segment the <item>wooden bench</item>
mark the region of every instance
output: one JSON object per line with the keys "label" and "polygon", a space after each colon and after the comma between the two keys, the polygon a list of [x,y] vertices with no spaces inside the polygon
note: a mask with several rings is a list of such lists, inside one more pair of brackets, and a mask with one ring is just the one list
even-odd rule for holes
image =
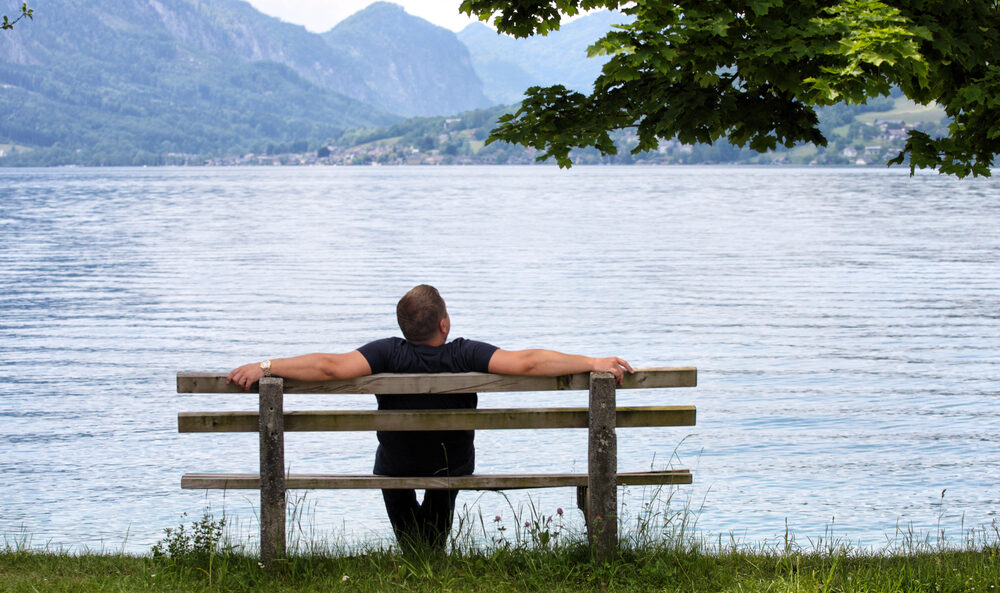
{"label": "wooden bench", "polygon": [[[577,487],[577,503],[583,511],[594,555],[603,560],[617,549],[617,485],[690,484],[693,478],[687,469],[618,474],[616,427],[694,426],[696,418],[695,406],[615,407],[616,384],[611,373],[585,373],[555,377],[523,377],[477,373],[446,374],[380,374],[348,380],[308,382],[266,377],[259,382],[259,410],[255,412],[180,412],[177,419],[180,433],[213,432],[259,432],[260,470],[258,474],[187,473],[181,478],[182,489],[260,489],[261,560],[266,563],[285,554],[285,490],[290,489],[380,489],[385,488],[498,490],[524,488]],[[369,475],[315,474],[285,474],[284,431],[458,430],[529,429],[538,428],[589,428],[587,473],[564,473],[501,475],[479,474],[451,477],[392,477]],[[283,394],[367,394],[550,391],[555,390],[590,390],[589,408],[476,409],[401,411],[283,411]],[[696,387],[697,371],[692,367],[642,369],[625,377],[622,389]],[[181,372],[177,376],[177,393],[244,393],[240,388],[226,383],[226,374]]]}

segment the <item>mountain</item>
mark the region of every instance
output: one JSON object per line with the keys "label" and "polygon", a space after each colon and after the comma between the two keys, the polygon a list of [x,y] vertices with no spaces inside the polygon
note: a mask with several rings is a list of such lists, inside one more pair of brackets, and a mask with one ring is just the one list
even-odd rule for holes
{"label": "mountain", "polygon": [[133,164],[149,162],[150,155],[170,153],[217,153],[260,149],[268,143],[332,137],[349,128],[391,123],[397,118],[317,84],[319,68],[311,81],[288,65],[270,59],[284,52],[290,63],[309,54],[332,53],[322,39],[299,28],[261,15],[244,3],[233,0],[120,0],[111,11],[102,5],[81,0],[37,0],[31,3],[36,17],[26,25],[0,34],[0,149],[5,144],[21,148],[19,162],[25,158],[24,147],[33,149],[35,163]]}
{"label": "mountain", "polygon": [[587,58],[587,48],[605,34],[613,25],[629,21],[630,17],[619,12],[603,11],[593,13],[564,24],[560,29],[547,35],[519,39],[497,32],[481,23],[472,23],[458,33],[458,37],[468,48],[476,72],[482,80],[485,94],[496,103],[510,104],[522,100],[524,89],[534,85],[546,86],[559,84],[588,94],[592,89],[592,84],[606,61],[606,57]]}
{"label": "mountain", "polygon": [[263,152],[268,145],[330,140],[350,128],[387,125],[405,116],[454,113],[488,104],[465,48],[450,31],[441,29],[385,3],[375,4],[322,36],[264,15],[242,0],[117,0],[112,7],[83,0],[34,0],[34,19],[0,35],[0,153],[18,153],[0,160],[1,164],[139,164],[160,162],[154,155]]}
{"label": "mountain", "polygon": [[491,101],[483,94],[482,85],[472,65],[468,50],[453,32],[406,13],[400,6],[386,2],[377,2],[344,20],[322,36],[337,55],[349,56],[368,89],[368,94],[351,94],[390,112],[405,115],[446,115],[491,105]]}

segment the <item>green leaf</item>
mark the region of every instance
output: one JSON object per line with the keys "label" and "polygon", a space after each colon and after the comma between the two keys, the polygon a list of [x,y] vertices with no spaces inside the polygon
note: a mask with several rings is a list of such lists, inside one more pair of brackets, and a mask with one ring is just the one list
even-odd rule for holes
{"label": "green leaf", "polygon": [[960,3],[942,3],[919,0],[747,0],[735,3],[706,0],[621,3],[584,0],[465,0],[461,9],[482,18],[493,18],[499,30],[517,35],[544,34],[559,27],[562,17],[597,7],[621,8],[636,19],[609,32],[587,49],[590,56],[610,56],[588,97],[556,87],[534,90],[513,118],[502,121],[491,137],[544,150],[543,158],[555,157],[560,166],[569,166],[571,148],[593,147],[609,155],[616,149],[607,132],[634,126],[643,150],[656,146],[659,140],[675,138],[685,143],[712,142],[722,138],[761,151],[802,142],[825,145],[814,108],[842,102],[860,104],[898,88],[918,104],[938,103],[955,120],[947,136],[936,138],[912,130],[903,151],[889,162],[902,165],[908,158],[911,169],[927,167],[958,176],[986,175],[1000,149],[1000,16],[995,0],[971,0]]}

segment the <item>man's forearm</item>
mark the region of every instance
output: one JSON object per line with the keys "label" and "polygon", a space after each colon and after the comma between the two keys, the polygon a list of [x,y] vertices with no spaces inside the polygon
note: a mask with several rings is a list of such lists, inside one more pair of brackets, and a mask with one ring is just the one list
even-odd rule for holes
{"label": "man's forearm", "polygon": [[337,378],[334,365],[329,361],[329,355],[318,353],[271,360],[271,374],[280,377],[305,381],[319,381]]}
{"label": "man's forearm", "polygon": [[526,368],[523,374],[535,376],[554,376],[588,372],[596,369],[596,359],[584,356],[567,354],[550,350],[534,349],[524,351]]}
{"label": "man's forearm", "polygon": [[[334,354],[316,353],[287,358],[271,359],[269,371],[273,376],[306,381],[318,381],[353,378],[370,374],[371,370],[367,360],[356,350],[345,354]],[[247,389],[266,374],[260,363],[255,362],[246,364],[232,371],[226,379]]]}
{"label": "man's forearm", "polygon": [[634,372],[628,362],[618,357],[597,358],[567,354],[551,350],[532,349],[516,351],[497,350],[491,358],[489,368],[490,372],[502,374],[540,376],[555,376],[592,371],[609,372],[615,376],[617,382],[621,383],[625,372]]}

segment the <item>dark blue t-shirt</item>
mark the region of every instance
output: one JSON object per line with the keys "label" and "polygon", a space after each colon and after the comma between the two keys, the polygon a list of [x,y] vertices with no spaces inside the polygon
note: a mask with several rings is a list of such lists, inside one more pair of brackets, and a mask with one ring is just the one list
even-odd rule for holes
{"label": "dark blue t-shirt", "polygon": [[[409,476],[428,475],[465,475],[474,471],[474,431],[378,431],[377,436],[380,443],[376,454],[375,473],[381,475]],[[497,347],[481,342],[459,338],[441,346],[415,345],[401,338],[387,338],[368,343],[358,349],[367,361],[373,374],[382,372],[399,373],[488,372],[489,362]],[[477,398],[475,393],[463,394],[425,394],[377,395],[379,410],[394,410],[476,408]]]}

